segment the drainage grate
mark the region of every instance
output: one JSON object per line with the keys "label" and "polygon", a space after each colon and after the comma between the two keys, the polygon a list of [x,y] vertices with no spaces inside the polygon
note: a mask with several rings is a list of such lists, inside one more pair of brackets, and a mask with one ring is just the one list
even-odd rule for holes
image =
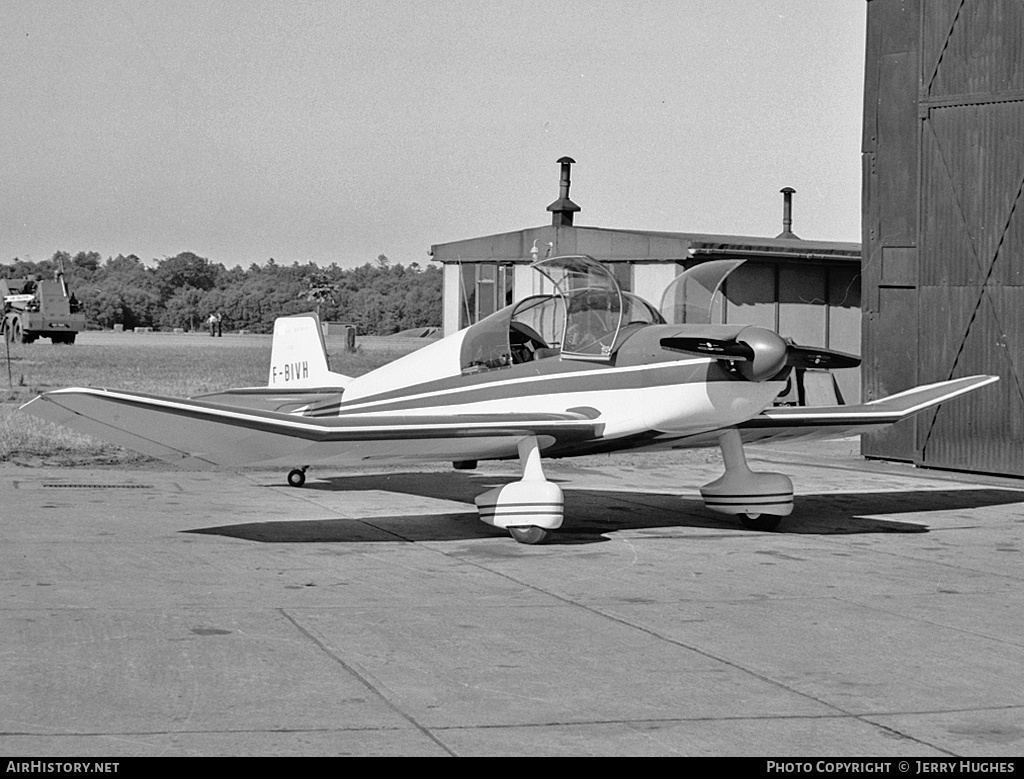
{"label": "drainage grate", "polygon": [[40,486],[44,488],[59,488],[82,489],[151,489],[153,485],[131,484],[96,484],[74,483],[44,483]]}

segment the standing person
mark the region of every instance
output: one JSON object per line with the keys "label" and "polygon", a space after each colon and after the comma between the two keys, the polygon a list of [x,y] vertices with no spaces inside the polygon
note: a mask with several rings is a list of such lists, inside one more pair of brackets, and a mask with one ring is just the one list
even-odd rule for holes
{"label": "standing person", "polygon": [[217,320],[217,316],[215,313],[211,313],[207,321],[210,336],[214,338],[218,322]]}
{"label": "standing person", "polygon": [[222,337],[222,324],[223,316],[220,312],[216,312],[216,333],[217,337]]}

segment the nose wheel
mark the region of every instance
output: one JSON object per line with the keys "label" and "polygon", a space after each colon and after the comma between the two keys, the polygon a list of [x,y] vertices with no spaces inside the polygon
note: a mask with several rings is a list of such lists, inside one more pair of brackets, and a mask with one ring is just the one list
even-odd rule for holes
{"label": "nose wheel", "polygon": [[781,518],[790,514],[793,508],[793,485],[791,480],[783,474],[751,471],[747,464],[743,450],[741,437],[737,429],[729,429],[718,438],[726,471],[722,477],[702,487],[700,491],[708,509],[738,517],[745,528],[764,532],[774,530],[781,523]]}
{"label": "nose wheel", "polygon": [[288,474],[287,479],[288,483],[290,486],[298,488],[304,485],[306,478],[305,472],[309,466],[302,466],[304,467],[292,469]]}

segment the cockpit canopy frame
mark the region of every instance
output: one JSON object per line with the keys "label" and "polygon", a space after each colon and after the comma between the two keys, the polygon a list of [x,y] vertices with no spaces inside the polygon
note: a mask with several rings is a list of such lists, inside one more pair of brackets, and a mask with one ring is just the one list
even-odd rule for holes
{"label": "cockpit canopy frame", "polygon": [[609,270],[594,258],[586,255],[569,255],[544,259],[534,263],[532,267],[551,281],[565,305],[565,322],[560,355],[565,359],[609,361],[623,322],[623,296],[619,285]]}

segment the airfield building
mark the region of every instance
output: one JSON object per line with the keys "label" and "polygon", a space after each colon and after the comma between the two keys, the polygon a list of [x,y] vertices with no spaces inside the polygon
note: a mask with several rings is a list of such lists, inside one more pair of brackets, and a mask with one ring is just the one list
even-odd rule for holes
{"label": "airfield building", "polygon": [[[717,323],[758,325],[774,329],[804,345],[823,346],[859,355],[861,342],[860,243],[802,240],[792,232],[792,189],[783,189],[783,230],[776,238],[616,229],[575,225],[575,218],[580,209],[569,197],[571,158],[562,158],[559,197],[548,208],[552,223],[533,228],[433,245],[432,257],[444,265],[444,333],[449,334],[467,326],[514,301],[541,291],[541,276],[529,267],[532,262],[550,256],[586,254],[605,263],[621,286],[658,306],[663,292],[679,273],[698,263],[724,258],[744,258],[748,261],[726,280],[713,314]],[[833,402],[838,395],[848,403],[860,401],[859,368],[835,372],[835,383],[808,382],[817,403]]]}

